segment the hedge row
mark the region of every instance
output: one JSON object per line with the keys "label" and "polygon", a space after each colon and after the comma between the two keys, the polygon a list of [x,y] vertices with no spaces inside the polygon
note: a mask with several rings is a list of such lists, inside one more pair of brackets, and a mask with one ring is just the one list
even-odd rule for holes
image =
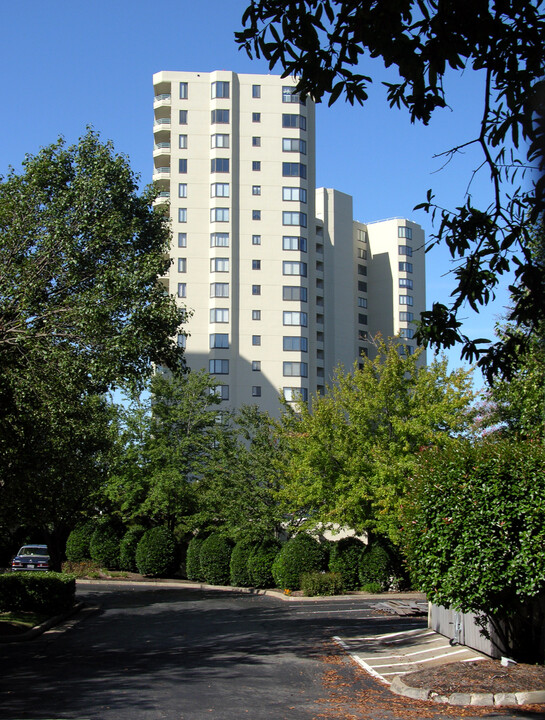
{"label": "hedge row", "polygon": [[69,535],[66,546],[66,557],[69,562],[76,563],[91,559],[101,567],[113,570],[137,571],[146,576],[158,577],[167,575],[174,570],[176,558],[176,543],[173,534],[165,527],[160,526],[147,530],[141,526],[133,526],[123,534],[114,524],[106,520],[99,520],[86,523],[75,528]]}
{"label": "hedge row", "polygon": [[74,606],[76,585],[74,576],[53,572],[14,572],[0,575],[0,611],[18,611],[35,612],[49,614],[59,614],[69,610]]}
{"label": "hedge row", "polygon": [[235,545],[225,536],[213,534],[206,538],[196,536],[189,542],[186,558],[186,573],[189,580],[211,584],[261,588],[278,587],[289,591],[302,589],[307,594],[336,594],[343,590],[365,589],[371,592],[379,592],[390,588],[399,573],[394,552],[383,543],[375,542],[367,546],[356,538],[347,538],[331,543],[321,543],[307,534],[301,532],[282,546],[277,539],[270,538],[257,542],[243,540]]}
{"label": "hedge row", "polygon": [[[301,576],[305,573],[323,573],[327,571],[335,575],[334,586],[338,588],[338,577],[345,591],[362,589],[377,593],[399,585],[402,573],[393,548],[383,541],[375,541],[366,545],[355,537],[344,538],[337,542],[319,542],[306,533],[299,533],[283,545],[273,538],[266,538],[259,542],[244,540],[236,544],[223,535],[212,534],[207,537],[196,536],[189,542],[186,557],[186,576],[191,581],[240,587],[277,587],[289,590],[301,590]],[[107,521],[83,525],[75,529],[68,538],[66,554],[69,561],[76,562],[90,558],[103,567],[136,571],[148,576],[166,576],[174,570],[176,558],[176,544],[173,534],[165,527],[157,527],[147,530],[140,526],[131,527],[122,537],[117,527]],[[307,589],[321,585],[314,576],[307,584]]]}

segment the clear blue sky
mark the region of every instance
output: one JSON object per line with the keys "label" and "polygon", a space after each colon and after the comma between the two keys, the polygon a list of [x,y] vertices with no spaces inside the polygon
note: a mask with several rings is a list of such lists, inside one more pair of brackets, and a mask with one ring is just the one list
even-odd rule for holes
{"label": "clear blue sky", "polygon": [[[210,71],[218,69],[262,73],[269,72],[266,62],[250,59],[235,46],[233,34],[238,28],[247,0],[163,0],[153,3],[142,0],[20,0],[16,3],[3,3],[1,12],[0,72],[4,99],[0,122],[0,175],[11,165],[18,169],[25,153],[34,153],[63,135],[72,144],[90,124],[127,156],[145,184],[152,179],[152,73],[162,70]],[[437,113],[429,127],[411,125],[406,111],[388,109],[383,88],[377,83],[364,110],[339,101],[330,109],[324,104],[317,107],[317,186],[334,187],[353,196],[355,218],[366,222],[401,215],[421,224],[429,237],[432,231],[431,219],[423,211],[413,211],[414,206],[425,199],[427,189],[433,187],[440,205],[450,208],[462,204],[472,171],[482,161],[475,155],[465,153],[441,171],[443,163],[432,156],[475,137],[482,107],[480,77],[468,71],[463,78],[447,78],[447,99],[452,108]],[[444,248],[431,251],[427,258],[427,294],[429,307],[434,300],[446,301],[453,285],[448,254]],[[507,297],[503,293],[496,305],[476,315],[468,309],[465,330],[469,335],[492,338],[495,319],[502,313]],[[488,201],[491,191],[485,170],[472,183],[473,198]],[[458,351],[448,353],[452,366],[458,365]],[[369,69],[385,78],[380,64]]]}

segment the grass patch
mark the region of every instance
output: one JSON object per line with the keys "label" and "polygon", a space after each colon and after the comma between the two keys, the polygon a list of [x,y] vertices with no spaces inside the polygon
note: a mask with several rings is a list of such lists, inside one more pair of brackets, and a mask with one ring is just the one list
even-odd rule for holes
{"label": "grass patch", "polygon": [[0,634],[15,634],[24,632],[40,624],[49,618],[49,614],[19,611],[7,611],[0,613]]}

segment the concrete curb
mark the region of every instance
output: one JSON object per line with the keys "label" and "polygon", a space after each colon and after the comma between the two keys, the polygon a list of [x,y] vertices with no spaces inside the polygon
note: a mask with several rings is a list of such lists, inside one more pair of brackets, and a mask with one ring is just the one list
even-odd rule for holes
{"label": "concrete curb", "polygon": [[31,640],[57,625],[77,614],[84,608],[85,604],[82,602],[77,602],[70,611],[50,618],[39,625],[34,627],[23,633],[16,635],[0,635],[0,642],[2,643],[17,642]]}
{"label": "concrete curb", "polygon": [[389,597],[401,600],[418,600],[425,599],[425,595],[418,592],[386,593],[374,594],[362,592],[348,594],[327,596],[315,596],[309,597],[286,594],[279,590],[241,587],[212,585],[182,580],[166,580],[158,579],[154,580],[108,579],[82,579],[78,578],[75,585],[94,584],[121,586],[131,584],[146,587],[151,587],[175,589],[194,589],[206,591],[232,592],[272,597],[288,602],[324,602],[340,600],[360,600],[364,599],[375,600],[385,600]]}
{"label": "concrete curb", "polygon": [[400,676],[396,676],[388,688],[395,694],[418,700],[425,700],[433,702],[458,706],[492,706],[496,707],[511,706],[518,706],[532,704],[545,704],[545,691],[531,691],[511,693],[452,693],[448,695],[442,695],[426,688],[415,688],[407,685]]}

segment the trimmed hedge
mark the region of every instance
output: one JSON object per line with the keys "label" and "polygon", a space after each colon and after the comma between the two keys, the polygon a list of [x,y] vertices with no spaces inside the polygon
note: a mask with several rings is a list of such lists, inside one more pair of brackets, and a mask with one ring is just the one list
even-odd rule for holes
{"label": "trimmed hedge", "polygon": [[212,534],[203,542],[200,551],[200,565],[202,574],[205,582],[215,585],[229,585],[230,579],[230,561],[232,550],[232,542],[224,536],[217,534]]}
{"label": "trimmed hedge", "polygon": [[168,575],[174,569],[176,556],[176,542],[173,534],[169,529],[164,526],[157,526],[145,532],[138,543],[135,555],[135,561],[138,572],[144,575],[154,577],[163,577]]}
{"label": "trimmed hedge", "polygon": [[118,531],[111,523],[106,520],[98,524],[92,535],[89,545],[90,557],[94,561],[101,567],[113,570],[117,570],[119,566],[120,544],[120,537]]}
{"label": "trimmed hedge", "polygon": [[252,583],[249,576],[248,567],[248,561],[256,542],[246,539],[238,542],[232,550],[230,561],[230,585],[237,587],[250,587]]}
{"label": "trimmed hedge", "polygon": [[23,611],[44,613],[54,615],[66,612],[73,607],[75,600],[75,592],[76,588],[74,576],[53,572],[14,572],[0,575],[0,611]]}
{"label": "trimmed hedge", "polygon": [[259,544],[255,546],[248,560],[248,573],[252,586],[259,588],[269,588],[274,586],[274,580],[272,572],[272,567],[276,557],[281,549],[281,543],[275,538],[267,538]]}
{"label": "trimmed hedge", "polygon": [[188,580],[195,582],[204,582],[204,578],[201,570],[200,561],[200,551],[205,538],[200,536],[195,536],[189,541],[186,554],[186,575]]}
{"label": "trimmed hedge", "polygon": [[129,528],[121,540],[119,547],[119,568],[122,570],[134,572],[137,570],[136,563],[136,550],[139,542],[146,530],[143,526],[138,525]]}
{"label": "trimmed hedge", "polygon": [[292,590],[300,590],[301,582],[301,575],[306,572],[321,571],[324,567],[324,552],[319,542],[309,535],[304,533],[300,533],[285,543],[274,561],[272,568],[273,577],[277,587]]}
{"label": "trimmed hedge", "polygon": [[341,574],[345,590],[356,590],[360,587],[359,572],[359,568],[362,555],[366,548],[365,544],[355,537],[346,537],[334,543],[330,551],[329,568],[331,572]]}
{"label": "trimmed hedge", "polygon": [[[359,576],[362,587],[371,592],[376,592],[379,585],[382,591],[388,589],[389,583],[393,573],[393,568],[392,559],[389,553],[382,544],[376,542],[367,547],[361,557],[359,568]],[[369,586],[373,586],[374,590],[368,590]]]}
{"label": "trimmed hedge", "polygon": [[340,573],[335,573],[311,572],[309,573],[303,573],[301,577],[301,589],[304,596],[323,596],[338,595],[343,593],[343,580]]}
{"label": "trimmed hedge", "polygon": [[66,557],[68,561],[76,563],[91,559],[89,546],[93,534],[96,528],[96,520],[91,520],[75,527],[69,534],[66,545]]}

